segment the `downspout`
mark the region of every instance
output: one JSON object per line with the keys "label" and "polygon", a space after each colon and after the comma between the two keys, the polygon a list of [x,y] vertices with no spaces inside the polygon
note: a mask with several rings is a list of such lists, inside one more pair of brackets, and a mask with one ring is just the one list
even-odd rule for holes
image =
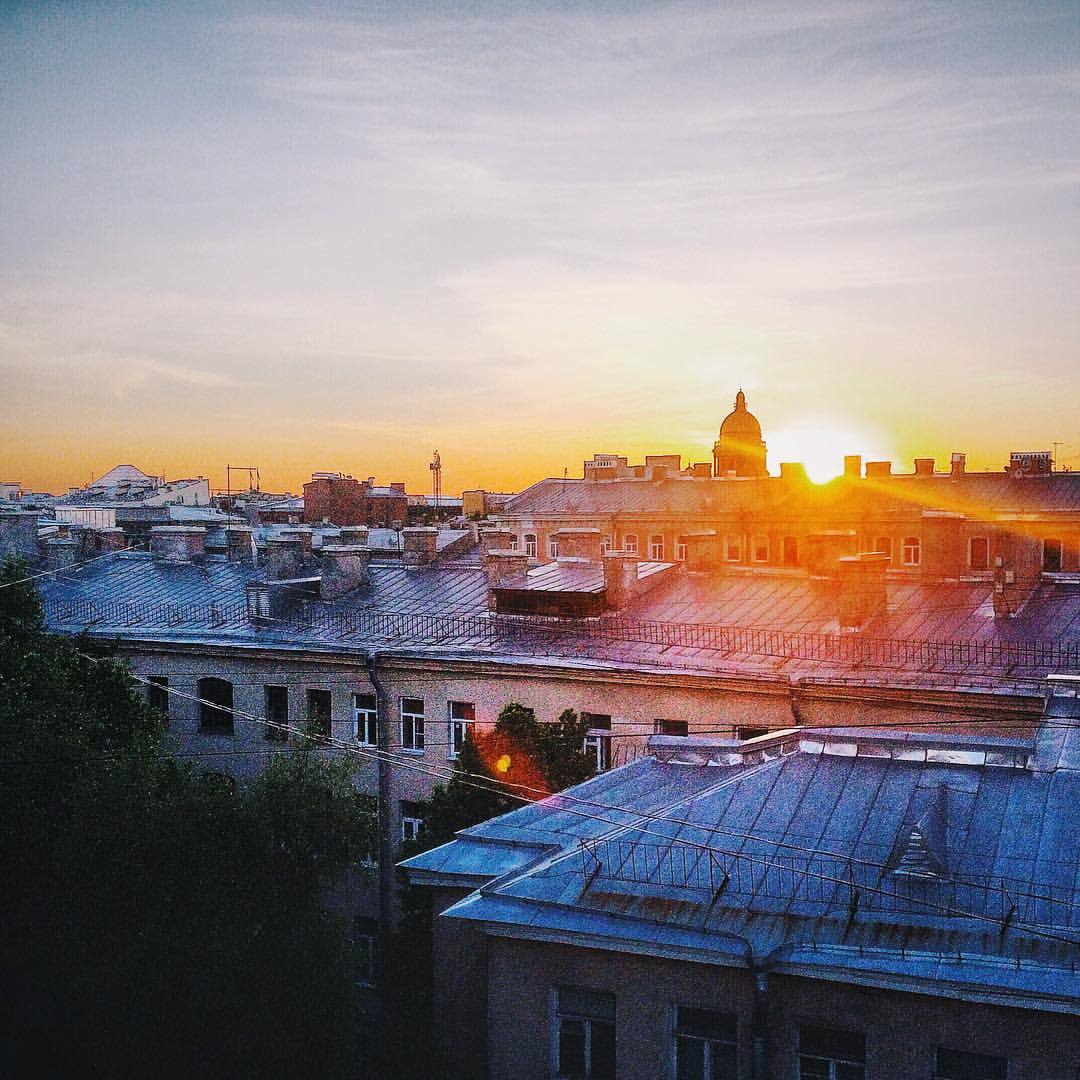
{"label": "downspout", "polygon": [[377,850],[378,872],[379,928],[381,940],[387,941],[393,929],[394,873],[394,848],[391,827],[391,774],[389,736],[389,723],[385,691],[377,671],[378,651],[372,650],[364,654],[368,677],[375,692],[376,708],[378,803],[378,827]]}
{"label": "downspout", "polygon": [[769,990],[768,973],[766,966],[752,963],[751,973],[754,980],[754,996],[752,1020],[752,1043],[753,1047],[752,1068],[752,1080],[769,1080],[768,1057],[768,994]]}

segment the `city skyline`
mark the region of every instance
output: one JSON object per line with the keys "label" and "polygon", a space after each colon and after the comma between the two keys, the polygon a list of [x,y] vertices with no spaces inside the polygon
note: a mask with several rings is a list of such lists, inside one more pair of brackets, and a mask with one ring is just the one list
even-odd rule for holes
{"label": "city skyline", "polygon": [[265,488],[297,490],[314,469],[338,469],[428,492],[431,449],[441,449],[446,493],[475,486],[514,491],[544,476],[576,475],[593,452],[675,453],[704,462],[739,386],[762,423],[772,472],[787,459],[838,472],[845,452],[892,460],[905,471],[914,457],[967,452],[970,469],[1002,469],[1011,450],[1056,449],[1062,466],[1080,465],[1076,282],[1080,15],[1071,3],[932,5],[841,1],[806,4],[259,5],[9,6],[0,18],[4,241],[0,258],[0,360],[5,478],[59,493],[123,461],[172,476],[205,473],[222,487],[226,462],[260,465]]}

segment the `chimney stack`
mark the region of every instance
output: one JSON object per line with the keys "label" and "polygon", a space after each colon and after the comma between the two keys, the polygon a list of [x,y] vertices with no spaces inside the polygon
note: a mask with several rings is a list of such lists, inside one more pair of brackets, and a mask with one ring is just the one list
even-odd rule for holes
{"label": "chimney stack", "polygon": [[559,559],[583,559],[593,562],[600,562],[602,557],[602,534],[598,528],[563,528],[555,531],[554,536],[558,544]]}
{"label": "chimney stack", "polygon": [[205,543],[206,529],[201,526],[153,526],[150,531],[150,548],[155,561],[170,564],[181,564],[202,561],[205,555]]}
{"label": "chimney stack", "polygon": [[609,609],[618,610],[624,608],[635,593],[638,579],[638,556],[622,551],[614,551],[604,556],[603,563],[605,590],[605,602]]}
{"label": "chimney stack", "polygon": [[304,576],[303,544],[300,536],[286,536],[281,535],[268,537],[266,541],[267,575],[269,580],[274,581],[294,580]]}
{"label": "chimney stack", "polygon": [[37,529],[38,529],[38,513],[19,510],[0,511],[0,556],[9,555],[36,562],[39,556]]}
{"label": "chimney stack", "polygon": [[998,528],[992,536],[991,549],[993,556],[993,577],[994,581],[993,604],[995,618],[1012,618],[1018,614],[1041,581],[1042,565],[1042,553],[1039,539],[1027,533],[1005,527]]}
{"label": "chimney stack", "polygon": [[404,541],[403,564],[408,567],[427,566],[435,559],[438,530],[433,527],[409,527],[402,530]]}
{"label": "chimney stack", "polygon": [[950,469],[951,477],[956,478],[965,475],[966,469],[966,454],[962,452],[953,452],[951,456]]}
{"label": "chimney stack", "polygon": [[863,629],[874,620],[885,616],[887,609],[886,570],[890,560],[884,553],[863,553],[858,555],[844,556],[836,561],[838,589],[838,620],[842,630]]}
{"label": "chimney stack", "polygon": [[838,559],[856,554],[856,533],[852,530],[831,530],[810,534],[806,538],[806,564],[811,576],[824,577],[834,577],[836,573],[836,566]]}
{"label": "chimney stack", "polygon": [[324,599],[333,600],[367,583],[370,548],[357,546],[327,545],[322,548],[322,570],[320,588],[320,596]]}
{"label": "chimney stack", "polygon": [[845,455],[843,461],[843,473],[846,478],[851,479],[859,479],[862,474],[862,459],[861,455]]}
{"label": "chimney stack", "polygon": [[920,457],[914,459],[914,463],[915,475],[919,477],[933,477],[935,466],[935,458]]}
{"label": "chimney stack", "polygon": [[808,483],[808,477],[804,463],[798,462],[782,462],[780,465],[780,476],[782,480],[793,483]]}
{"label": "chimney stack", "polygon": [[720,568],[723,564],[722,537],[714,530],[705,530],[686,534],[686,543],[687,549],[686,568],[691,571],[714,570]]}
{"label": "chimney stack", "polygon": [[225,527],[226,551],[228,561],[244,563],[251,565],[255,563],[255,555],[252,540],[252,530],[249,526],[231,525]]}
{"label": "chimney stack", "polygon": [[890,477],[892,465],[890,461],[874,461],[866,463],[865,474],[868,479],[877,479]]}
{"label": "chimney stack", "polygon": [[507,529],[491,527],[478,529],[478,541],[482,554],[492,552],[510,550],[510,544],[514,535],[512,531]]}
{"label": "chimney stack", "polygon": [[369,537],[369,528],[365,525],[342,525],[339,530],[339,545],[347,547],[368,546]]}
{"label": "chimney stack", "polygon": [[529,559],[525,554],[508,549],[495,549],[485,553],[483,560],[483,567],[487,578],[489,607],[490,611],[496,611],[497,607],[494,589],[523,587],[526,579]]}
{"label": "chimney stack", "polygon": [[58,537],[54,537],[45,540],[46,564],[48,570],[57,571],[69,568],[77,562],[78,541],[74,539]]}
{"label": "chimney stack", "polygon": [[106,527],[95,531],[96,545],[101,552],[125,550],[126,540],[123,529],[119,527]]}

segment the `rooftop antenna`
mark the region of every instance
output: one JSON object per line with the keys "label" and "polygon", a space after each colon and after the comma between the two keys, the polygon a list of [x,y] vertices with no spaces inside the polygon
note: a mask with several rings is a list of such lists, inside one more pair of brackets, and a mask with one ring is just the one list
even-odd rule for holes
{"label": "rooftop antenna", "polygon": [[1052,442],[1053,451],[1052,454],[1052,465],[1056,467],[1057,463],[1058,449],[1064,443],[1058,439]]}
{"label": "rooftop antenna", "polygon": [[433,495],[434,509],[438,512],[441,495],[441,478],[442,468],[439,450],[435,449],[433,452],[433,460],[429,465],[429,469],[432,473]]}

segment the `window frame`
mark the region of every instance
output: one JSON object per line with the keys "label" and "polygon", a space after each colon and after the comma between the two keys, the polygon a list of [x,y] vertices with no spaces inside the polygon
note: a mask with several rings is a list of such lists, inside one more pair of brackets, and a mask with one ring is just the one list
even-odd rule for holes
{"label": "window frame", "polygon": [[[1063,538],[1053,537],[1047,537],[1042,540],[1042,548],[1041,571],[1048,573],[1061,573],[1064,565],[1065,545]],[[1056,545],[1056,566],[1048,565],[1049,550],[1048,545]]]}
{"label": "window frame", "polygon": [[916,567],[921,565],[921,537],[912,535],[902,537],[901,550],[901,564],[906,567]]}
{"label": "window frame", "polygon": [[[455,760],[459,757],[465,741],[476,722],[476,708],[475,703],[455,700],[447,700],[447,707],[449,758]],[[468,716],[454,716],[455,705],[466,708],[472,714]],[[455,735],[459,730],[461,734],[460,744]]]}
{"label": "window frame", "polygon": [[[739,1076],[739,1025],[737,1013],[711,1008],[673,1003],[670,1012],[670,1026],[669,1035],[671,1076],[679,1076],[679,1040],[704,1043],[702,1080],[728,1080],[731,1074],[725,1070],[725,1076],[714,1075],[714,1065],[715,1047],[722,1046],[730,1049],[734,1059],[734,1076]],[[730,1037],[712,1036],[680,1029],[680,1010],[711,1014],[726,1023],[730,1021],[734,1032]]]}
{"label": "window frame", "polygon": [[[732,563],[741,563],[743,560],[743,538],[741,534],[725,534],[724,539],[724,561]],[[736,553],[734,558],[731,553],[734,549]]]}
{"label": "window frame", "polygon": [[[235,689],[231,681],[217,676],[205,676],[197,680],[196,688],[200,706],[199,731],[203,734],[232,736],[235,732]],[[213,701],[213,696],[207,692],[208,683],[228,687],[229,706],[208,703]],[[224,719],[214,721],[208,718],[215,714],[220,714]]]}
{"label": "window frame", "polygon": [[[968,554],[967,565],[970,570],[977,571],[988,571],[991,567],[990,541],[989,537],[982,535],[973,536],[968,539]],[[974,548],[977,543],[985,544],[985,558],[982,565],[976,565],[974,558]]]}
{"label": "window frame", "polygon": [[167,724],[170,718],[170,701],[169,680],[167,676],[161,675],[152,675],[147,677],[146,700],[148,706],[156,712]]}
{"label": "window frame", "polygon": [[536,558],[538,550],[538,541],[537,534],[533,533],[527,533],[523,535],[524,548],[526,557],[531,558]]}
{"label": "window frame", "polygon": [[549,558],[553,560],[557,559],[559,554],[559,546],[557,538],[553,537],[549,538],[548,546]]}
{"label": "window frame", "polygon": [[[1009,1073],[1009,1058],[966,1050],[962,1051],[938,1045],[935,1049],[935,1069],[932,1080],[1007,1080]],[[995,1078],[983,1071],[989,1066],[994,1066],[999,1072]],[[943,1053],[956,1059],[952,1062],[943,1064],[942,1059]],[[963,1058],[969,1059],[965,1064]]]}
{"label": "window frame", "polygon": [[[598,1025],[610,1026],[613,1052],[612,1071],[609,1076],[614,1080],[617,1070],[617,1002],[615,993],[583,987],[562,985],[552,988],[551,1063],[551,1076],[556,1080],[599,1080],[602,1075],[595,1073],[593,1060],[594,1028]],[[563,1020],[582,1024],[584,1072],[563,1070]],[[569,1002],[564,1007],[561,994],[565,991],[610,999],[611,1009],[611,1018],[588,1013],[583,1009],[574,1009]]]}
{"label": "window frame", "polygon": [[[755,563],[764,564],[770,562],[771,549],[770,540],[767,534],[753,534],[750,540],[750,547],[751,561]],[[763,542],[764,557],[759,557],[759,546]]]}
{"label": "window frame", "polygon": [[[312,731],[323,738],[331,738],[333,731],[333,695],[331,690],[325,687],[305,687],[305,705],[306,719]],[[319,715],[322,708],[321,704],[317,706],[315,702],[327,702],[327,711],[325,716]]]}
{"label": "window frame", "polygon": [[[399,733],[402,750],[408,753],[423,754],[425,750],[425,703],[423,697],[415,698],[402,695],[399,699]],[[419,703],[419,712],[405,708],[406,702]],[[410,739],[406,742],[406,717],[409,718]]]}
{"label": "window frame", "polygon": [[[787,535],[782,538],[781,545],[782,561],[784,566],[791,567],[800,565],[799,551],[799,541],[797,536]],[[793,554],[793,558],[789,558],[789,549]]]}
{"label": "window frame", "polygon": [[[352,697],[354,732],[354,737],[359,746],[378,747],[378,702],[376,693],[369,693],[353,692]],[[370,707],[360,704],[361,699],[369,700],[374,704]]]}
{"label": "window frame", "polygon": [[639,554],[639,539],[637,533],[628,533],[624,535],[623,544],[624,550],[629,554]]}
{"label": "window frame", "polygon": [[[289,712],[288,689],[287,684],[264,684],[264,697],[265,719],[271,723],[264,725],[264,736],[266,741],[279,742],[288,742],[289,732],[273,725],[280,724],[289,725]],[[277,709],[271,706],[272,692],[284,691],[284,715],[277,713]]]}
{"label": "window frame", "polygon": [[[413,800],[399,800],[399,811],[401,835],[402,842],[406,842],[420,839],[424,832],[425,824],[422,816],[415,808],[419,805]],[[412,812],[407,813],[407,806]]]}
{"label": "window frame", "polygon": [[651,561],[664,561],[665,541],[664,535],[662,534],[650,534],[649,539],[649,556]]}
{"label": "window frame", "polygon": [[[804,1057],[826,1065],[828,1069],[827,1080],[841,1080],[839,1066],[844,1066],[848,1076],[843,1080],[866,1080],[866,1033],[844,1029],[823,1027],[815,1024],[800,1024],[796,1030],[796,1056],[797,1080],[818,1080],[818,1077],[803,1074]],[[827,1051],[828,1055],[803,1048],[804,1032],[808,1031],[839,1037],[861,1037],[863,1046],[862,1060],[857,1060],[841,1052],[831,1050]],[[850,1069],[862,1069],[862,1077],[851,1077]]]}
{"label": "window frame", "polygon": [[686,535],[676,536],[675,549],[675,560],[678,562],[686,562],[688,554],[688,541]]}
{"label": "window frame", "polygon": [[596,764],[596,773],[607,772],[612,766],[612,717],[608,714],[598,714],[583,710],[581,714],[582,720],[593,719],[607,723],[590,724],[583,739],[583,752],[592,756]]}

